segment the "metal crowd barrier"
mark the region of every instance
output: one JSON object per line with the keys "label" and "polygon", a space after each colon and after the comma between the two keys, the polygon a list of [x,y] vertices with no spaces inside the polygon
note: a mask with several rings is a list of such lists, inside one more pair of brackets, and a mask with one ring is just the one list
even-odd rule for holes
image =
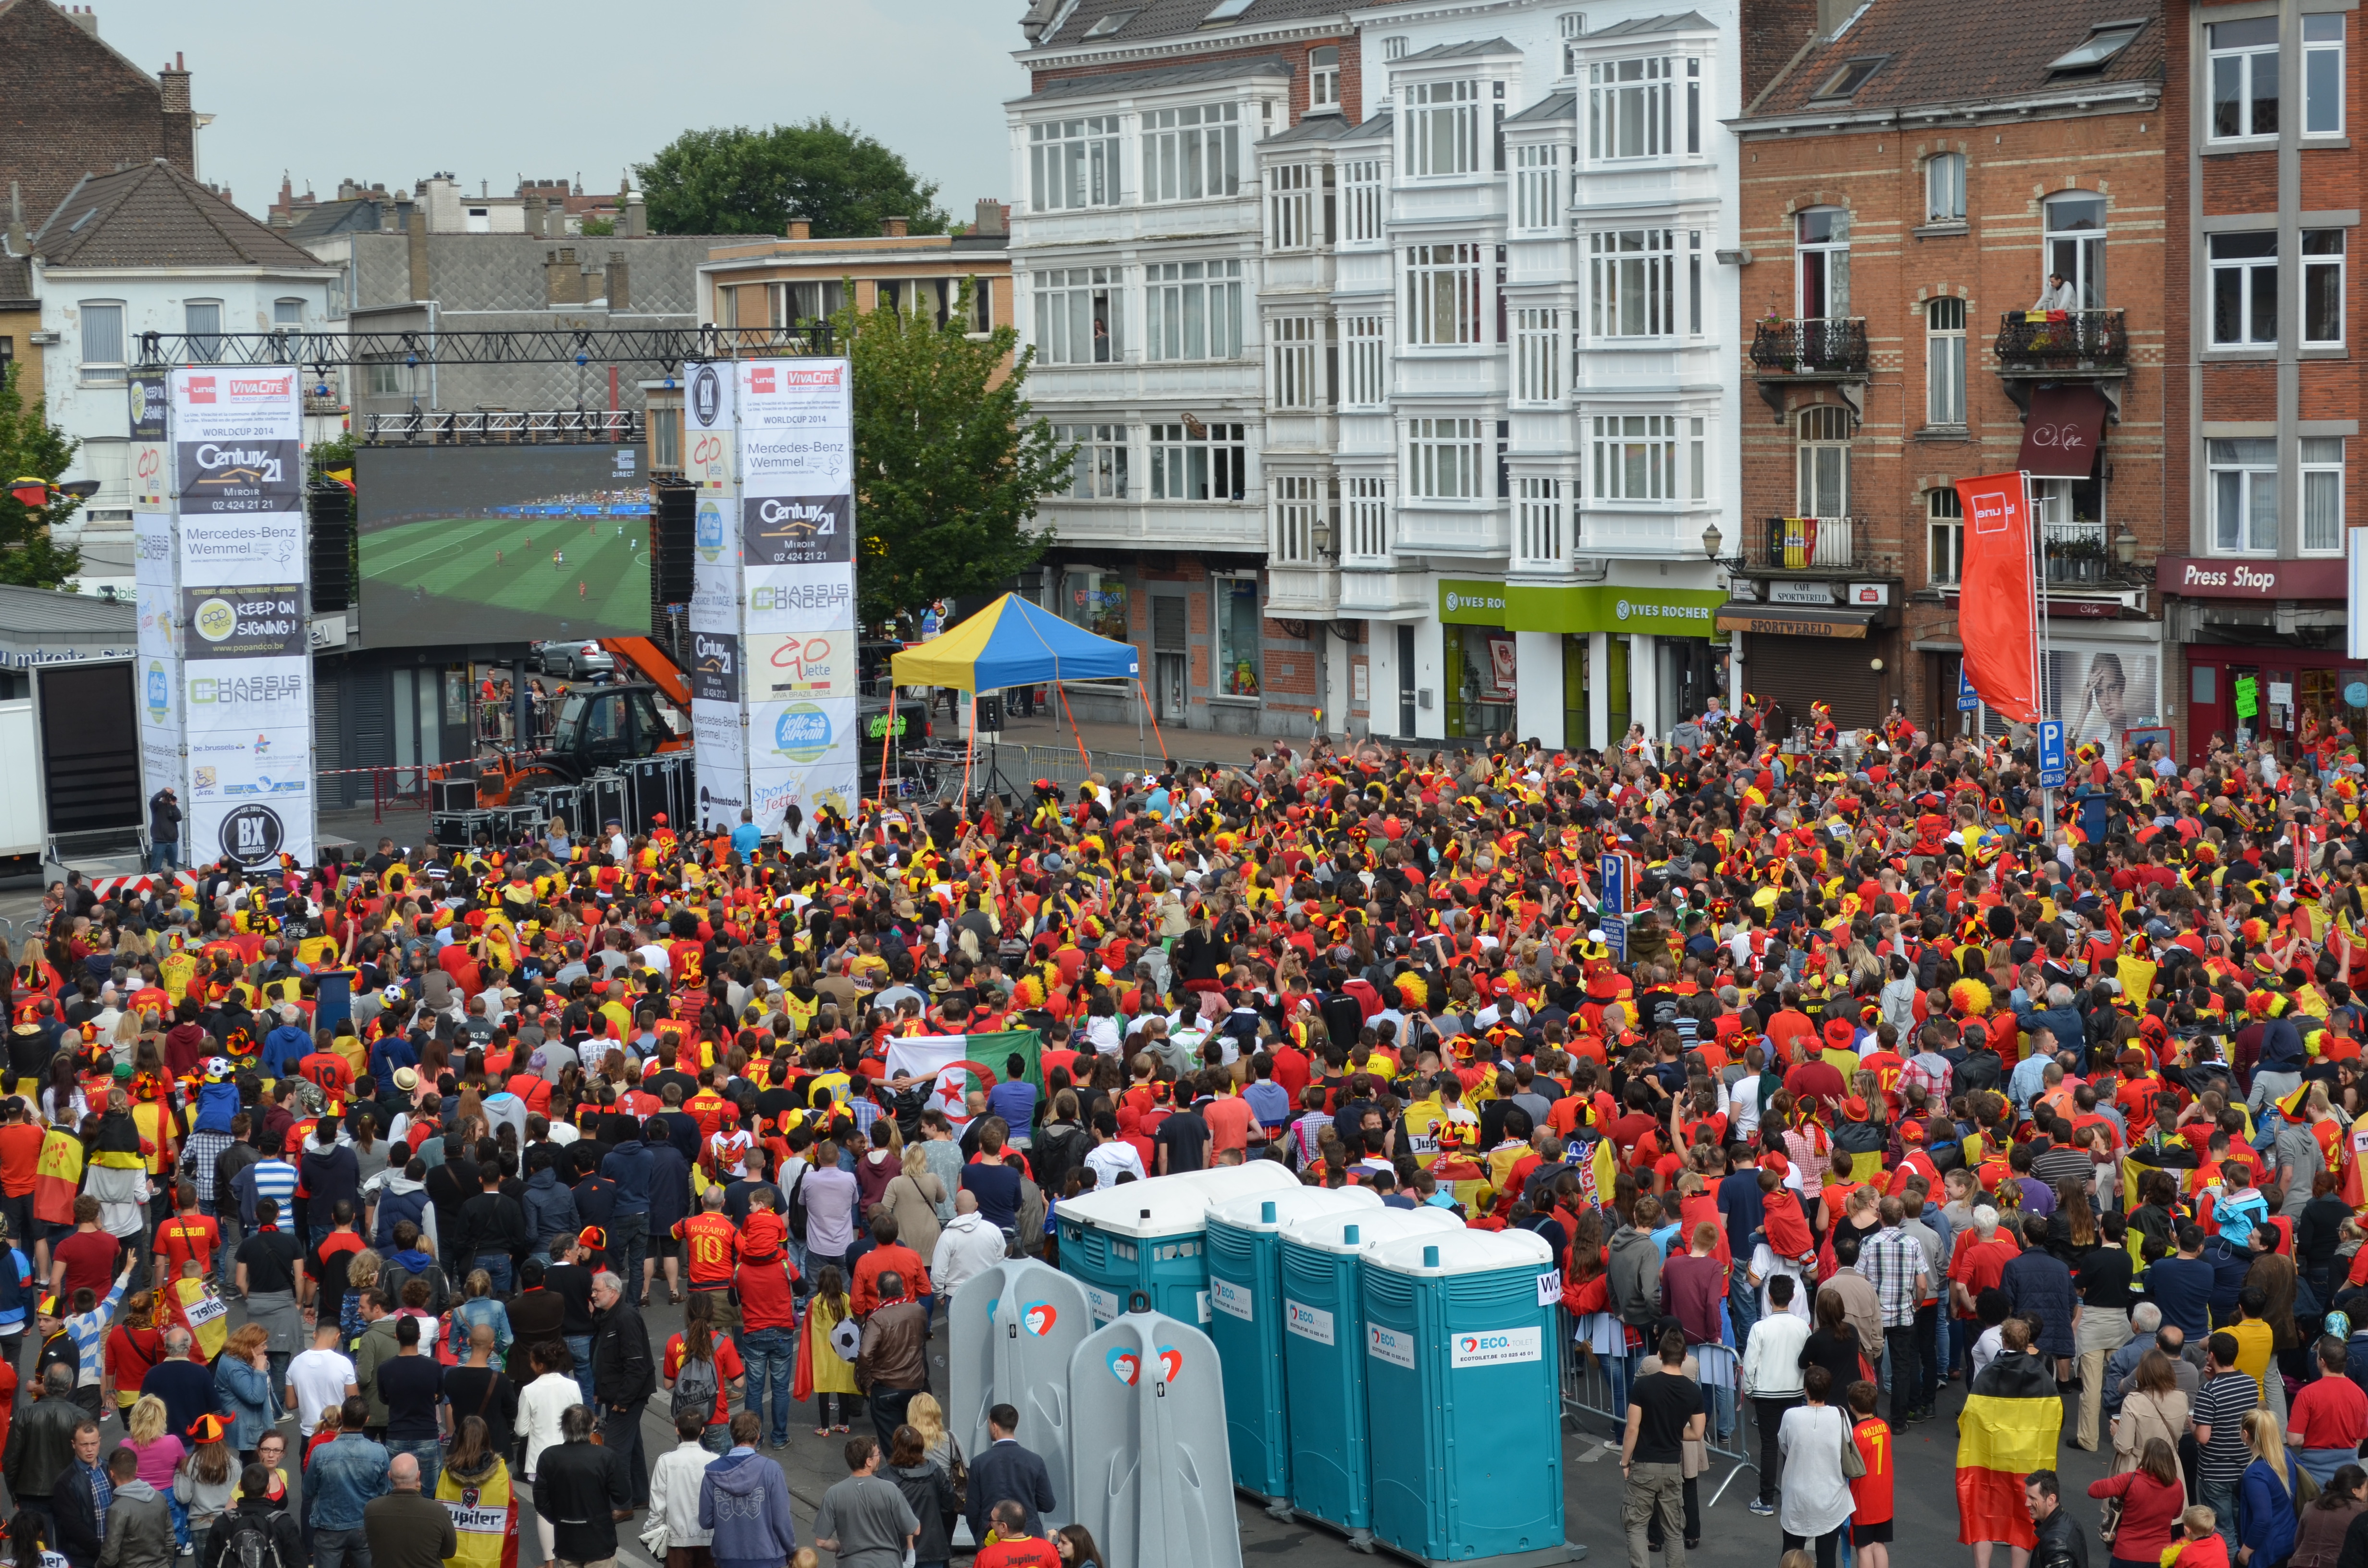
{"label": "metal crowd barrier", "polygon": [[[1624,1432],[1628,1392],[1633,1381],[1631,1368],[1623,1358],[1599,1356],[1583,1338],[1566,1338],[1562,1362],[1561,1387],[1564,1425],[1575,1436],[1599,1435],[1610,1447],[1617,1448]],[[1754,1424],[1750,1403],[1740,1392],[1740,1355],[1724,1346],[1696,1346],[1688,1351],[1697,1358],[1702,1387],[1713,1420],[1706,1424],[1705,1447],[1713,1460],[1729,1461],[1727,1470],[1701,1506],[1705,1510],[1716,1505],[1738,1474],[1760,1469],[1748,1449],[1747,1429]],[[1718,1430],[1719,1403],[1713,1395],[1722,1389],[1729,1394],[1725,1415],[1729,1429],[1723,1439]],[[1557,1315],[1566,1336],[1579,1322],[1565,1311]]]}

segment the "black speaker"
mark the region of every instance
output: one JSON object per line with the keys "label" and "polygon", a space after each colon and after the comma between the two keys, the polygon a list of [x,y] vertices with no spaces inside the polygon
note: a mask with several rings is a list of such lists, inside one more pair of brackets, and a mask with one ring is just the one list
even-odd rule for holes
{"label": "black speaker", "polygon": [[654,625],[666,606],[688,604],[692,595],[699,491],[696,485],[676,480],[661,480],[653,483],[654,501],[651,536]]}
{"label": "black speaker", "polygon": [[474,778],[447,778],[429,781],[430,809],[432,813],[459,813],[474,812],[478,806],[477,783]]}
{"label": "black speaker", "polygon": [[353,604],[353,556],[355,545],[353,494],[344,486],[330,481],[310,486],[307,492],[310,545],[311,605],[313,613],[331,613],[349,609]]}
{"label": "black speaker", "polygon": [[985,733],[1000,732],[1004,727],[1004,703],[1001,694],[982,694],[977,698],[975,720],[976,730]]}
{"label": "black speaker", "polygon": [[595,774],[586,782],[584,821],[577,829],[584,835],[605,835],[607,824],[613,820],[622,824],[629,824],[625,780],[618,772],[605,770]]}

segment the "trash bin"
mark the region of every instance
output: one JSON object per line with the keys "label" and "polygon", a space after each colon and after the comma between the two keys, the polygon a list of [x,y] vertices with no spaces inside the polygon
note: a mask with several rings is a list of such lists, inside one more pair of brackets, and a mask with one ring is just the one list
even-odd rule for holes
{"label": "trash bin", "polygon": [[[1060,1477],[1066,1470],[1070,1440],[1069,1362],[1091,1328],[1082,1284],[1038,1259],[1018,1259],[993,1265],[955,1291],[948,1313],[948,1426],[967,1455],[982,1452],[992,1440],[987,1428],[987,1412],[998,1403],[1012,1405],[1019,1417],[1014,1435],[1022,1445],[1044,1459],[1049,1472]],[[1069,1497],[1064,1493],[1051,1521],[1067,1523]]]}
{"label": "trash bin", "polygon": [[1412,1235],[1461,1233],[1463,1227],[1452,1214],[1437,1207],[1410,1210],[1385,1208],[1366,1213],[1318,1216],[1295,1221],[1281,1229],[1281,1274],[1285,1391],[1291,1415],[1288,1436],[1290,1497],[1294,1512],[1349,1532],[1360,1543],[1368,1536],[1371,1518],[1370,1452],[1364,1389],[1367,1358],[1359,1278],[1360,1252],[1376,1243]]}
{"label": "trash bin", "polygon": [[1129,1568],[1241,1568],[1238,1507],[1226,1480],[1224,1393],[1215,1348],[1206,1335],[1190,1324],[1148,1310],[1147,1297],[1140,1290],[1131,1296],[1132,1308],[1086,1339],[1072,1357],[1069,1378],[1074,1416],[1069,1473],[1054,1483],[1103,1551],[1103,1563]]}
{"label": "trash bin", "polygon": [[1148,1291],[1154,1309],[1189,1323],[1206,1324],[1210,1320],[1204,1230],[1210,1203],[1262,1191],[1300,1190],[1296,1177],[1278,1161],[1258,1160],[1242,1165],[1150,1178],[1064,1199],[1054,1208],[1062,1270],[1085,1285],[1092,1324],[1096,1329],[1121,1316],[1133,1291]]}
{"label": "trash bin", "polygon": [[1558,1336],[1554,1330],[1560,1284],[1549,1245],[1533,1233],[1458,1231],[1450,1235],[1394,1237],[1364,1250],[1360,1283],[1365,1328],[1366,1407],[1376,1428],[1386,1421],[1397,1440],[1373,1445],[1370,1454],[1372,1534],[1391,1551],[1420,1561],[1530,1565],[1572,1562],[1578,1550],[1565,1544]]}
{"label": "trash bin", "polygon": [[1280,1232],[1284,1225],[1321,1216],[1382,1212],[1382,1200],[1369,1187],[1350,1186],[1334,1189],[1304,1187],[1228,1199],[1208,1210],[1206,1235],[1212,1316],[1207,1330],[1218,1351],[1224,1380],[1233,1479],[1236,1486],[1279,1504],[1289,1499],[1288,1420],[1283,1391]]}

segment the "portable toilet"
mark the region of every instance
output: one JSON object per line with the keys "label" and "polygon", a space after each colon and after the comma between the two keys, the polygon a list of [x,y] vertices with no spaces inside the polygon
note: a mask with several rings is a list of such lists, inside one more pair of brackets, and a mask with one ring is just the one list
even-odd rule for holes
{"label": "portable toilet", "polygon": [[1281,1228],[1280,1276],[1283,1335],[1284,1391],[1292,1414],[1287,1436],[1290,1499],[1295,1512],[1349,1531],[1359,1544],[1369,1535],[1371,1517],[1370,1455],[1363,1381],[1366,1359],[1359,1279],[1360,1256],[1367,1246],[1405,1236],[1461,1233],[1462,1222],[1442,1208],[1393,1209],[1310,1217]]}
{"label": "portable toilet", "polygon": [[[986,1426],[989,1410],[1006,1403],[1019,1413],[1015,1437],[1026,1448],[1043,1458],[1050,1474],[1064,1474],[1070,1445],[1069,1364],[1076,1350],[1092,1330],[1081,1283],[1038,1259],[1018,1259],[991,1266],[954,1292],[948,1315],[949,1389],[947,1425],[967,1453],[982,1453],[993,1440]],[[1067,1495],[1049,1516],[1054,1523],[1068,1522]]]}
{"label": "portable toilet", "polygon": [[1349,1186],[1334,1189],[1309,1187],[1230,1199],[1209,1208],[1206,1233],[1212,1315],[1207,1330],[1218,1351],[1224,1379],[1233,1479],[1236,1486],[1280,1505],[1288,1503],[1290,1474],[1286,1405],[1283,1388],[1280,1233],[1284,1225],[1322,1216],[1379,1213],[1384,1207],[1370,1187]]}
{"label": "portable toilet", "polygon": [[1417,1561],[1531,1565],[1573,1562],[1582,1551],[1565,1542],[1560,1392],[1560,1342],[1555,1330],[1560,1288],[1550,1246],[1533,1233],[1456,1231],[1453,1234],[1395,1237],[1365,1250],[1360,1281],[1366,1335],[1366,1409],[1377,1429],[1386,1421],[1398,1439],[1371,1449],[1372,1530],[1380,1544]]}
{"label": "portable toilet", "polygon": [[1227,1476],[1225,1398],[1215,1346],[1195,1326],[1148,1310],[1145,1295],[1137,1291],[1130,1310],[1084,1340],[1071,1359],[1069,1377],[1074,1416],[1069,1471],[1055,1483],[1076,1522],[1085,1525],[1103,1551],[1103,1568],[1241,1568],[1238,1511]]}
{"label": "portable toilet", "polygon": [[1261,1159],[1240,1165],[1149,1178],[1064,1199],[1055,1206],[1060,1268],[1085,1286],[1092,1325],[1097,1328],[1120,1317],[1133,1291],[1147,1292],[1156,1310],[1186,1322],[1206,1324],[1210,1320],[1204,1232],[1210,1203],[1258,1192],[1299,1189],[1297,1178],[1279,1162]]}

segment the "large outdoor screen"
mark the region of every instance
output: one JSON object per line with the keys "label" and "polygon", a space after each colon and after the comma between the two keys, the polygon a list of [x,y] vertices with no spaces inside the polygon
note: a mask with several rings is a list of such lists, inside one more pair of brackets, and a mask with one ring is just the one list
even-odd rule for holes
{"label": "large outdoor screen", "polygon": [[651,496],[637,446],[586,445],[363,448],[357,454],[359,608],[363,642],[379,647],[493,641],[511,642],[649,634]]}

